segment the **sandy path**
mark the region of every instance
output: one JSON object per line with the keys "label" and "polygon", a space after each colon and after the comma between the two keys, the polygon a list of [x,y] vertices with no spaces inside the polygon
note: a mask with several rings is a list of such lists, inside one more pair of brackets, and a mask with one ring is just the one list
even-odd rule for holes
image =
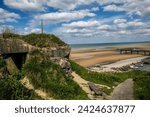
{"label": "sandy path", "polygon": [[115,100],[133,100],[134,99],[133,96],[133,85],[134,83],[132,79],[127,79],[127,80],[117,86],[114,90],[112,94],[112,98],[110,99]]}
{"label": "sandy path", "polygon": [[21,80],[21,83],[27,88],[34,91],[37,95],[43,99],[48,100],[52,100],[53,98],[48,96],[47,93],[46,93],[41,89],[35,89],[31,83],[30,83],[28,78],[26,76],[25,78]]}
{"label": "sandy path", "polygon": [[[82,78],[77,74],[74,72],[72,72],[73,80],[81,87],[83,91],[85,91],[88,97],[93,100],[93,99],[96,100],[101,100],[110,98],[109,97],[108,95],[107,98],[105,94],[105,96],[97,96],[93,95],[91,89],[89,87],[88,82],[90,81],[87,81]],[[105,85],[97,84],[93,83],[97,86],[99,86],[99,88],[103,88],[104,87],[109,89],[111,88]]]}
{"label": "sandy path", "polygon": [[90,99],[93,99],[93,96],[91,95],[92,93],[87,83],[89,82],[87,81],[82,78],[77,74],[74,72],[72,72],[73,79],[82,89],[82,90],[86,92],[86,93]]}

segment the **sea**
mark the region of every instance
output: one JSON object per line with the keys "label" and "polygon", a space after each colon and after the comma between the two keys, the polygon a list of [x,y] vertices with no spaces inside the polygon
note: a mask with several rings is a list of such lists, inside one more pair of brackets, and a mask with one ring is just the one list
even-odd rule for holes
{"label": "sea", "polygon": [[150,40],[149,42],[128,42],[114,43],[100,43],[86,44],[70,44],[71,48],[74,49],[90,48],[96,48],[100,49],[105,48],[110,48],[120,46],[124,46],[129,45],[127,46],[136,45],[143,44],[141,45],[146,44],[150,44]]}

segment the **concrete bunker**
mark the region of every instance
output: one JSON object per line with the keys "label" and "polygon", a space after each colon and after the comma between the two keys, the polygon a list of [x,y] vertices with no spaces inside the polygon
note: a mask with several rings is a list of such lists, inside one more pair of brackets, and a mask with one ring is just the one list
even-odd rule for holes
{"label": "concrete bunker", "polygon": [[22,69],[20,68],[22,68],[24,63],[25,63],[27,56],[27,52],[24,52],[20,53],[14,53],[2,54],[3,58],[6,59],[11,58],[13,61],[16,67],[20,70]]}

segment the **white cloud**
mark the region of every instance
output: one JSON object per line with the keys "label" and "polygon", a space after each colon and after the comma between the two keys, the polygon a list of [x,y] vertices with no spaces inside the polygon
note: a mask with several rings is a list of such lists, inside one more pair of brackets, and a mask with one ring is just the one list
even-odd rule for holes
{"label": "white cloud", "polygon": [[87,5],[93,2],[94,2],[99,0],[48,0],[48,5],[47,3],[48,6],[60,9],[65,10],[74,10],[76,8],[81,5]]}
{"label": "white cloud", "polygon": [[18,14],[11,12],[9,12],[1,8],[0,9],[0,23],[12,22],[16,22],[17,19],[20,19],[20,16]]}
{"label": "white cloud", "polygon": [[[104,11],[126,11],[131,18],[133,14],[134,15],[138,15],[142,17],[149,18],[150,16],[150,0],[4,0],[5,5],[6,5],[10,7],[24,11],[40,11],[45,10],[49,7],[52,7],[61,10],[65,11],[69,10],[73,10],[77,8],[79,6],[83,5],[87,5],[91,3],[96,2],[100,4],[102,7],[104,4]],[[96,7],[90,10],[94,11],[97,11],[98,9],[98,7]],[[116,3],[120,3],[120,6],[116,5]]]}
{"label": "white cloud", "polygon": [[57,32],[61,33],[62,32],[64,34],[70,35],[74,37],[87,37],[101,35],[103,32],[105,35],[106,31],[113,29],[112,28],[110,25],[102,24],[101,21],[95,20],[89,20],[87,21],[79,21],[66,24],[63,24],[62,27],[57,30]]}
{"label": "white cloud", "polygon": [[[104,0],[98,3],[103,4],[107,5],[105,6],[104,7],[104,11],[117,11],[115,12],[122,11],[126,11],[129,16],[132,17],[132,15],[139,15],[139,16],[147,18],[148,17],[149,19],[150,15],[150,0],[108,0],[104,1]],[[120,3],[123,5],[116,5],[111,3]]]}
{"label": "white cloud", "polygon": [[125,19],[115,19],[114,22],[116,24],[118,24],[127,22],[127,20]]}
{"label": "white cloud", "polygon": [[102,25],[100,26],[96,29],[105,30],[111,30],[113,28],[109,25]]}
{"label": "white cloud", "polygon": [[62,12],[48,13],[35,16],[35,19],[40,20],[38,19],[42,19],[46,22],[51,23],[53,22],[54,23],[63,22],[79,19],[81,19],[85,17],[94,17],[96,14],[90,12],[86,10],[82,10],[78,11],[74,11],[66,12]]}
{"label": "white cloud", "polygon": [[11,25],[1,25],[0,28],[0,32],[1,34],[4,30],[5,31],[6,28],[10,29],[11,31],[15,31],[15,27]]}
{"label": "white cloud", "polygon": [[23,31],[24,32],[20,32],[23,34],[36,33],[41,33],[41,29],[37,28],[25,27]]}
{"label": "white cloud", "polygon": [[115,20],[114,20],[113,24],[114,22],[115,26],[121,29],[128,29],[126,28],[131,29],[139,28],[143,28],[147,27],[147,24],[149,23],[144,23],[140,21],[136,20],[138,21],[134,20],[136,21],[128,21],[125,19],[117,19]]}
{"label": "white cloud", "polygon": [[104,7],[104,11],[115,11],[120,12],[121,11],[125,11],[125,9],[116,5],[109,5]]}
{"label": "white cloud", "polygon": [[86,5],[96,1],[99,1],[97,0],[87,0],[89,1],[85,0],[4,0],[5,5],[6,5],[10,7],[24,11],[28,11],[32,10],[36,11],[39,10],[37,11],[45,10],[45,8],[50,7],[56,8],[62,10],[73,10],[79,6],[82,5]]}
{"label": "white cloud", "polygon": [[91,8],[91,11],[99,11],[100,10],[99,7],[95,7]]}
{"label": "white cloud", "polygon": [[73,22],[69,24],[63,24],[63,26],[68,27],[73,27],[71,28],[75,27],[77,28],[80,27],[96,27],[100,25],[101,24],[97,21],[95,20],[91,20],[89,21],[83,21]]}
{"label": "white cloud", "polygon": [[44,5],[46,4],[46,0],[4,0],[4,4],[10,7],[24,11],[32,11],[30,10],[36,11],[40,11],[45,9]]}

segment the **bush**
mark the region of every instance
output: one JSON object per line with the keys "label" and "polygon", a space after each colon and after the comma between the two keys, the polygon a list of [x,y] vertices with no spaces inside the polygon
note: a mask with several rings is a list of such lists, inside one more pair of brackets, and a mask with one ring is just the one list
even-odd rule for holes
{"label": "bush", "polygon": [[29,90],[26,88],[17,80],[18,78],[6,76],[4,76],[4,77],[0,79],[0,99],[3,100],[25,100],[34,99],[35,97],[34,92],[30,90]]}
{"label": "bush", "polygon": [[150,100],[150,92],[149,94],[150,88],[150,84],[149,86],[150,82],[150,76],[148,77],[144,76],[146,77],[139,78],[135,78],[134,81],[135,81],[134,84],[134,93],[135,99],[146,100]]}
{"label": "bush", "polygon": [[19,38],[21,37],[17,34],[13,33],[3,33],[3,38],[5,39],[9,38],[14,39]]}

